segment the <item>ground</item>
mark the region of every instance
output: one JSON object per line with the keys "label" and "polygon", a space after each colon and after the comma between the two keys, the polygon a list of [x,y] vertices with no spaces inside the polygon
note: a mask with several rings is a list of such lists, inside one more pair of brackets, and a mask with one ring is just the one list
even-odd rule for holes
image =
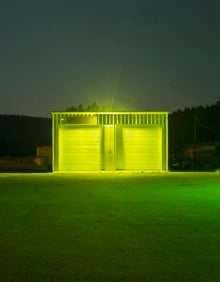
{"label": "ground", "polygon": [[112,173],[99,172],[91,173],[0,173],[0,281],[98,281],[220,281],[220,173],[134,173],[120,172]]}

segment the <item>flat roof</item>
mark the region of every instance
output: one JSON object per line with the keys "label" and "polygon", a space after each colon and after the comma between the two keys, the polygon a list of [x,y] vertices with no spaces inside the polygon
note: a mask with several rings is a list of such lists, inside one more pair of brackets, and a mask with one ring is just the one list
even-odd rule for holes
{"label": "flat roof", "polygon": [[103,112],[88,112],[90,111],[86,112],[85,111],[83,112],[79,112],[63,111],[52,111],[51,114],[97,114],[95,115],[100,114],[166,114],[170,112],[166,111],[122,111],[108,112],[110,111],[105,112],[101,111]]}

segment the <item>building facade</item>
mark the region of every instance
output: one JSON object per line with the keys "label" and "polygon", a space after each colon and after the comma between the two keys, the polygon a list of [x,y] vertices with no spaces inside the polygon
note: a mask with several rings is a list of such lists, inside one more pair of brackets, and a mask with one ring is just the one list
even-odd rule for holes
{"label": "building facade", "polygon": [[121,170],[137,170],[164,171],[168,170],[168,112],[52,112],[52,171],[95,171],[104,170],[108,171]]}

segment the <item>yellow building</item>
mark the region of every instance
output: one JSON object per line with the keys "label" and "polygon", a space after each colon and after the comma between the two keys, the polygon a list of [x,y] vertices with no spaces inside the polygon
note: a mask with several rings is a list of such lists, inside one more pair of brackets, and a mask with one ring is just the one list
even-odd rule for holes
{"label": "yellow building", "polygon": [[52,112],[53,131],[52,150],[52,167],[53,171],[94,171],[105,170],[109,171],[120,170],[139,170],[164,171],[168,170],[168,112]]}

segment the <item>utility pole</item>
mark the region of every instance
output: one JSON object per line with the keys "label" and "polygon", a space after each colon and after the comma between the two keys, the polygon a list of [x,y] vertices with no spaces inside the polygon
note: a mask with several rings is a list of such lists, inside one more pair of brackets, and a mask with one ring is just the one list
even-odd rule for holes
{"label": "utility pole", "polygon": [[197,117],[195,114],[194,119],[194,166],[196,162],[196,154],[197,140]]}

